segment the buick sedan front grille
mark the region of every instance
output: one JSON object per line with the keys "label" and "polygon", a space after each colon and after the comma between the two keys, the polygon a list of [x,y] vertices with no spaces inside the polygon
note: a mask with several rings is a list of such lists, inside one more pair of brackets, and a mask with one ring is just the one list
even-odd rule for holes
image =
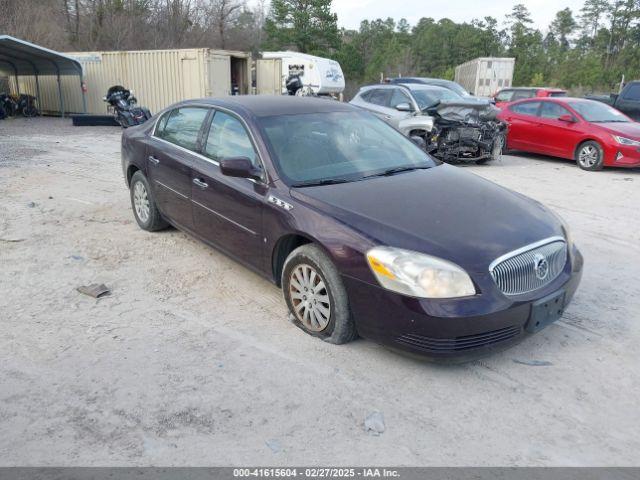
{"label": "buick sedan front grille", "polygon": [[500,290],[507,295],[518,295],[534,291],[543,287],[553,281],[562,272],[567,260],[567,243],[562,237],[553,237],[527,246],[507,254],[495,260],[490,266],[489,271]]}

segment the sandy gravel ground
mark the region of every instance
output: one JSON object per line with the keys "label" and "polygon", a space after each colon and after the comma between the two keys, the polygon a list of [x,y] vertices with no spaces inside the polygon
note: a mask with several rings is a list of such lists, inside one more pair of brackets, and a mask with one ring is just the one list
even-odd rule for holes
{"label": "sandy gravel ground", "polygon": [[[539,157],[506,156],[502,162],[469,170],[549,204],[568,221],[587,262],[582,285],[562,320],[506,352],[461,366],[440,366],[406,358],[363,339],[344,346],[329,345],[306,335],[289,323],[279,289],[222,255],[174,229],[152,235],[139,229],[133,220],[120,168],[118,128],[75,128],[59,119],[14,120],[0,123],[0,465],[249,465],[637,465],[640,448],[640,212],[640,171],[615,170],[587,174],[572,163]],[[114,290],[111,296],[96,301],[75,291],[76,286],[102,281]],[[362,426],[366,415],[382,411],[387,429],[379,436],[369,435]]]}

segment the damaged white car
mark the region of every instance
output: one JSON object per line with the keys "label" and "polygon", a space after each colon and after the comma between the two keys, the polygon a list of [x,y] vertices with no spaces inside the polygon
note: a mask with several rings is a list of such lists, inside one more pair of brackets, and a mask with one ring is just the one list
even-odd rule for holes
{"label": "damaged white car", "polygon": [[472,162],[482,163],[499,158],[503,149],[506,133],[506,125],[495,117],[499,110],[488,101],[465,98],[446,88],[419,84],[391,85],[382,84],[363,87],[350,103],[365,109],[378,116],[418,143],[429,153],[440,160],[450,163]]}

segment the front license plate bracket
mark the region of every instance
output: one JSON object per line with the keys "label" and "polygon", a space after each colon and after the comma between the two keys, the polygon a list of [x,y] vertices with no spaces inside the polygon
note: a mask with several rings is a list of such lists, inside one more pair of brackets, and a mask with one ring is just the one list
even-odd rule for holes
{"label": "front license plate bracket", "polygon": [[564,312],[565,300],[565,291],[561,290],[539,300],[533,303],[529,320],[526,325],[525,330],[531,333],[537,332],[560,318]]}

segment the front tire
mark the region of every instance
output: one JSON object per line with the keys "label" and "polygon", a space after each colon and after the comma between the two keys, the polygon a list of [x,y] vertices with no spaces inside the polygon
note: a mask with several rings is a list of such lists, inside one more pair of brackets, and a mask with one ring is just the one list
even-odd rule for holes
{"label": "front tire", "polygon": [[597,171],[603,169],[604,154],[603,150],[599,143],[592,141],[586,141],[579,146],[576,151],[575,158],[576,162],[581,169],[588,171]]}
{"label": "front tire", "polygon": [[130,195],[133,212],[137,223],[143,230],[150,231],[157,231],[165,228],[169,225],[162,217],[157,207],[147,179],[141,171],[136,171],[132,177],[130,183]]}
{"label": "front tire", "polygon": [[354,340],[357,336],[356,328],[350,310],[347,294],[339,274],[334,264],[318,246],[311,244],[306,244],[296,249],[287,257],[283,269],[281,283],[285,300],[295,324],[307,333],[334,344],[342,344]]}

